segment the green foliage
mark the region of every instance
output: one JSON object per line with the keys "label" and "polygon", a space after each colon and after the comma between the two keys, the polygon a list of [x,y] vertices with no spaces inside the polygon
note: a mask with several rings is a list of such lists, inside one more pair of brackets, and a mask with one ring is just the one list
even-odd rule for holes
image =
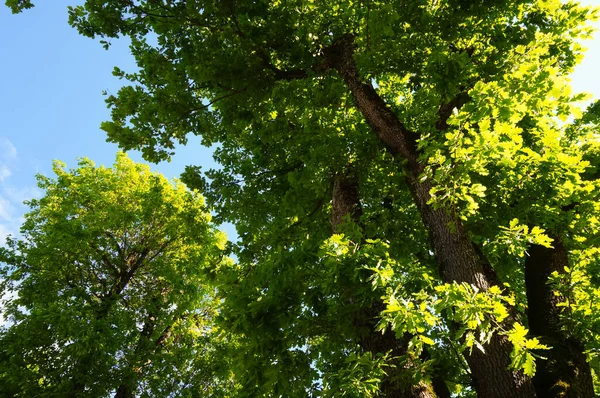
{"label": "green foliage", "polygon": [[524,257],[526,252],[527,246],[531,244],[535,244],[547,247],[552,247],[551,245],[552,239],[548,237],[540,227],[535,226],[530,230],[528,226],[524,225],[519,225],[519,219],[514,219],[510,221],[509,227],[500,227],[504,232],[500,235],[498,240],[493,244],[501,244],[505,246],[509,254],[515,254],[520,257]]}
{"label": "green foliage", "polygon": [[41,396],[66,396],[72,391],[81,396],[106,396],[117,389],[144,392],[145,396],[166,396],[176,391],[181,396],[195,396],[197,389],[202,389],[206,396],[222,396],[228,388],[228,375],[222,355],[226,345],[214,323],[219,299],[212,288],[206,285],[203,269],[228,262],[222,255],[226,237],[210,225],[211,218],[200,195],[189,191],[179,182],[170,182],[144,165],[136,164],[120,153],[113,168],[97,167],[90,160],[82,159],[76,169],[66,170],[61,162],[54,163],[55,178],[38,176],[39,187],[45,192],[44,197],[29,201],[30,210],[21,229],[22,239],[9,238],[8,247],[0,249],[3,306],[2,314],[8,322],[0,331],[0,395],[20,397]]}
{"label": "green foliage", "polygon": [[535,374],[536,367],[534,355],[531,350],[547,350],[551,348],[541,344],[537,338],[528,339],[526,337],[528,330],[518,323],[516,323],[511,330],[506,333],[507,337],[513,344],[513,349],[511,356],[512,361],[511,366],[516,369],[522,369],[525,374],[531,376]]}
{"label": "green foliage", "polygon": [[[397,287],[395,291],[389,290],[386,299],[387,307],[383,314],[382,328],[390,327],[398,335],[408,334],[413,336],[410,343],[409,354],[416,358],[420,356],[426,346],[433,346],[429,349],[444,351],[450,349],[460,352],[477,348],[485,353],[484,345],[488,343],[493,333],[503,332],[503,322],[508,316],[506,305],[514,305],[514,299],[503,294],[496,285],[486,292],[480,292],[466,284],[442,284],[407,295]],[[431,277],[424,273],[423,278],[432,281]],[[448,330],[448,325],[452,325],[453,330]]]}
{"label": "green foliage", "polygon": [[34,6],[31,0],[6,0],[5,3],[6,6],[9,7],[14,14],[21,12],[26,9],[31,9],[29,8],[35,7]]}
{"label": "green foliage", "polygon": [[[596,18],[598,12],[570,1],[544,0],[474,1],[457,0],[377,1],[211,1],[89,0],[70,9],[70,22],[83,35],[94,38],[129,37],[139,70],[131,73],[115,67],[114,75],[129,83],[107,99],[113,117],[102,125],[109,139],[125,149],[140,149],[151,162],[170,158],[177,143],[186,144],[188,134],[200,135],[204,145],[215,145],[220,168],[203,173],[198,167],[189,167],[183,177],[188,186],[203,190],[218,222],[235,222],[241,239],[230,247],[238,262],[218,261],[200,262],[222,297],[217,324],[239,340],[238,349],[229,353],[242,396],[257,397],[347,396],[377,396],[388,381],[401,391],[439,379],[457,396],[474,396],[468,359],[475,353],[489,354],[489,341],[498,336],[513,349],[505,364],[531,377],[553,350],[540,336],[530,336],[524,265],[533,245],[552,249],[558,241],[565,242],[571,267],[557,270],[549,280],[539,275],[538,288],[550,282],[555,294],[548,301],[558,309],[555,333],[579,341],[595,367],[600,363],[598,293],[600,204],[599,102],[582,111],[585,94],[571,92],[568,76],[584,54],[580,41],[592,33],[587,21]],[[368,123],[354,91],[371,89],[370,110],[383,104],[388,119],[399,118],[405,131],[400,137],[414,146],[418,167],[393,152],[375,123]],[[453,247],[461,230],[483,271],[476,275],[483,288],[447,278],[438,247]],[[333,228],[334,180],[351,168],[358,182],[359,216]],[[107,222],[74,218],[61,221],[51,240],[70,248],[94,235],[94,228]],[[327,54],[334,42],[350,34],[360,87],[352,87]],[[178,228],[161,233],[191,246],[207,233],[192,230],[208,221],[197,214],[187,216],[183,231]],[[367,350],[368,343],[394,333],[394,349]],[[423,219],[431,213],[444,222],[435,229]],[[28,371],[36,375],[45,359],[42,355]],[[18,263],[20,247],[15,246],[8,263]],[[439,231],[445,227],[455,234],[446,240]],[[183,276],[180,270],[168,272],[167,280]],[[60,273],[47,286],[63,285]],[[71,228],[84,235],[66,239]],[[19,308],[8,306],[18,321]],[[89,309],[79,306],[69,316]],[[131,203],[124,195],[118,203]]]}
{"label": "green foliage", "polygon": [[386,364],[386,358],[373,358],[371,353],[357,354],[352,353],[345,360],[346,366],[341,368],[338,373],[324,378],[323,397],[377,397],[379,394],[379,386],[386,374],[385,370]]}

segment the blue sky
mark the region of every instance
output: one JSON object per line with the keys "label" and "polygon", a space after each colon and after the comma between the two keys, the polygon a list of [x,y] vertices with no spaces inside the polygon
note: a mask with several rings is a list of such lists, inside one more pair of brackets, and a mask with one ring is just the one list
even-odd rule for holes
{"label": "blue sky", "polygon": [[[0,95],[0,200],[0,242],[4,241],[5,234],[18,232],[26,207],[21,204],[23,200],[39,194],[35,186],[35,173],[51,175],[52,159],[64,160],[68,166],[76,166],[77,157],[87,157],[99,164],[111,165],[114,161],[118,145],[105,142],[105,133],[99,129],[100,123],[110,117],[101,91],[116,93],[122,82],[111,75],[114,65],[129,71],[136,69],[126,41],[115,41],[108,52],[96,42],[81,36],[67,24],[67,6],[83,2],[76,0],[39,0],[34,8],[14,16],[0,3],[0,50],[3,60],[0,64],[2,91]],[[179,177],[187,164],[202,164],[206,169],[214,165],[210,150],[201,146],[198,139],[192,139],[186,147],[178,147],[176,155],[170,163],[165,162],[151,167],[169,177]],[[138,153],[131,152],[130,156],[137,161],[143,161]],[[233,236],[233,228],[227,227],[228,236]]]}
{"label": "blue sky", "polygon": [[[116,92],[121,83],[110,74],[115,65],[125,70],[133,70],[135,66],[129,54],[127,44],[122,41],[115,41],[108,52],[97,43],[81,36],[67,24],[67,6],[82,2],[75,0],[39,0],[35,8],[18,15],[12,15],[6,7],[0,5],[0,50],[3,60],[0,64],[1,87],[0,108],[0,243],[8,233],[17,233],[26,208],[21,201],[37,195],[34,174],[39,173],[51,175],[52,159],[64,160],[69,166],[76,166],[76,157],[89,157],[98,164],[113,164],[117,145],[105,142],[105,136],[98,126],[110,117],[101,91]],[[151,166],[155,170],[160,171],[168,177],[178,177],[187,164],[201,164],[205,170],[213,165],[210,150],[200,146],[198,140],[191,140],[187,147],[180,147],[171,162]],[[573,77],[574,90],[592,92],[596,98],[600,97],[600,37],[587,43],[588,55]],[[585,4],[600,5],[600,0],[586,0]],[[230,238],[234,236],[233,230],[229,225],[226,229]],[[141,161],[139,154],[131,153],[133,159]]]}

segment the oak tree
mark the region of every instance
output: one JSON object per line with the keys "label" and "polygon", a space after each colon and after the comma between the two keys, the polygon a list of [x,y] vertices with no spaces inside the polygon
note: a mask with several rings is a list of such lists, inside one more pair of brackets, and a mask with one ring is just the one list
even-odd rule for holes
{"label": "oak tree", "polygon": [[[139,71],[114,70],[114,74],[130,83],[107,99],[113,118],[102,126],[110,139],[125,149],[140,149],[152,162],[169,158],[177,142],[185,144],[190,133],[201,136],[204,145],[214,145],[221,168],[204,173],[191,166],[183,177],[188,185],[202,189],[216,209],[216,220],[234,222],[241,237],[235,249],[238,265],[215,269],[215,280],[225,297],[220,317],[221,326],[244,340],[233,368],[246,396],[447,397],[451,395],[486,397],[592,397],[598,384],[595,368],[599,346],[597,296],[598,240],[598,105],[581,112],[582,94],[570,92],[568,76],[582,56],[580,41],[591,33],[585,22],[597,13],[572,1],[548,0],[323,0],[228,0],[222,1],[88,0],[70,10],[70,21],[84,36],[99,37],[107,48],[112,38],[128,36]],[[11,1],[16,11],[30,2]]]}

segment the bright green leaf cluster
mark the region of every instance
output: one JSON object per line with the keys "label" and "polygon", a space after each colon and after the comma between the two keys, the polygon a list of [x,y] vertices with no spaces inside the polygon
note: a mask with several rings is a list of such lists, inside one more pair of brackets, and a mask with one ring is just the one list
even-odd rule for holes
{"label": "bright green leaf cluster", "polygon": [[211,217],[200,194],[189,191],[181,182],[171,182],[161,175],[119,153],[113,168],[97,167],[89,159],[80,159],[78,169],[67,170],[61,162],[54,163],[55,178],[38,176],[38,183],[45,195],[29,202],[30,210],[21,229],[22,239],[10,238],[7,247],[0,249],[0,265],[2,316],[9,322],[0,329],[0,390],[3,396],[64,396],[72,393],[106,397],[112,390],[134,395],[143,390],[146,396],[163,396],[176,392],[183,396],[192,396],[198,388],[220,397],[233,387],[223,354],[226,346],[221,333],[214,325],[219,299],[206,281],[205,270],[228,262],[222,251],[226,237],[209,224]]}

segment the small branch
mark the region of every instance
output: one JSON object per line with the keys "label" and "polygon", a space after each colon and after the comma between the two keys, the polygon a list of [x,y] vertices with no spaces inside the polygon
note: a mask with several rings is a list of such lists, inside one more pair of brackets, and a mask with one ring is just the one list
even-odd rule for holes
{"label": "small branch", "polygon": [[[322,207],[325,202],[325,199],[326,198],[322,197],[317,200],[313,209],[307,214],[306,214],[304,218],[311,218],[318,210],[322,208]],[[292,224],[288,227],[288,230],[294,227],[296,227],[302,224],[302,220],[298,220]]]}
{"label": "small branch", "polygon": [[211,106],[217,102],[235,95],[246,91],[247,89],[245,86],[244,88],[232,91],[232,92],[216,98],[211,101],[208,103],[200,107],[194,108],[193,112],[199,111],[197,110],[205,109]]}
{"label": "small branch", "polygon": [[368,51],[370,51],[371,47],[370,36],[369,27],[370,19],[370,15],[371,7],[370,0],[366,0],[367,6],[366,26],[365,28],[366,36],[366,46]]}
{"label": "small branch", "polygon": [[447,103],[442,103],[439,108],[438,113],[439,120],[436,123],[436,128],[439,130],[446,130],[449,126],[447,122],[449,118],[452,114],[455,109],[460,110],[461,107],[471,99],[469,95],[464,91],[462,91],[453,98]]}
{"label": "small branch", "polygon": [[120,245],[119,244],[119,240],[109,231],[105,231],[105,235],[110,239],[112,240],[115,247],[117,251],[120,258],[123,259],[124,259],[124,254],[122,249]]}
{"label": "small branch", "polygon": [[119,273],[120,269],[115,265],[111,262],[106,253],[99,248],[92,242],[90,242],[90,245],[93,250],[101,257],[102,262],[107,268],[115,273],[115,275]]}
{"label": "small branch", "polygon": [[354,41],[354,35],[347,33],[336,39],[331,46],[322,49],[329,66],[337,71],[344,81],[352,94],[355,104],[387,150],[395,157],[399,155],[407,161],[414,176],[418,176],[424,168],[419,164],[416,141],[416,134],[411,131],[402,123],[376,91],[371,84],[366,84],[362,82],[354,57],[355,46]]}
{"label": "small branch", "polygon": [[231,3],[230,4],[230,9],[232,14],[232,18],[234,22],[235,26],[237,30],[238,35],[242,38],[246,38],[246,36],[241,29],[235,10],[233,2]]}
{"label": "small branch", "polygon": [[246,91],[247,89],[245,86],[244,88],[236,90],[222,96],[218,97],[214,99],[208,103],[201,106],[195,107],[190,109],[182,115],[176,120],[167,123],[164,125],[179,125],[184,119],[188,118],[193,115],[197,112],[208,108],[217,102],[235,95]]}
{"label": "small branch", "polygon": [[259,52],[258,54],[262,61],[265,67],[269,70],[273,72],[277,80],[286,80],[288,81],[302,79],[309,77],[306,71],[300,69],[288,70],[282,70],[273,65],[266,54]]}
{"label": "small branch", "polygon": [[276,177],[280,177],[285,175],[292,171],[293,171],[300,168],[304,166],[304,162],[300,161],[290,166],[283,169],[275,170],[265,170],[257,173],[251,176],[254,179],[267,174],[272,174]]}
{"label": "small branch", "polygon": [[167,339],[171,336],[172,324],[166,327],[158,338],[155,342],[155,346],[162,348]]}

